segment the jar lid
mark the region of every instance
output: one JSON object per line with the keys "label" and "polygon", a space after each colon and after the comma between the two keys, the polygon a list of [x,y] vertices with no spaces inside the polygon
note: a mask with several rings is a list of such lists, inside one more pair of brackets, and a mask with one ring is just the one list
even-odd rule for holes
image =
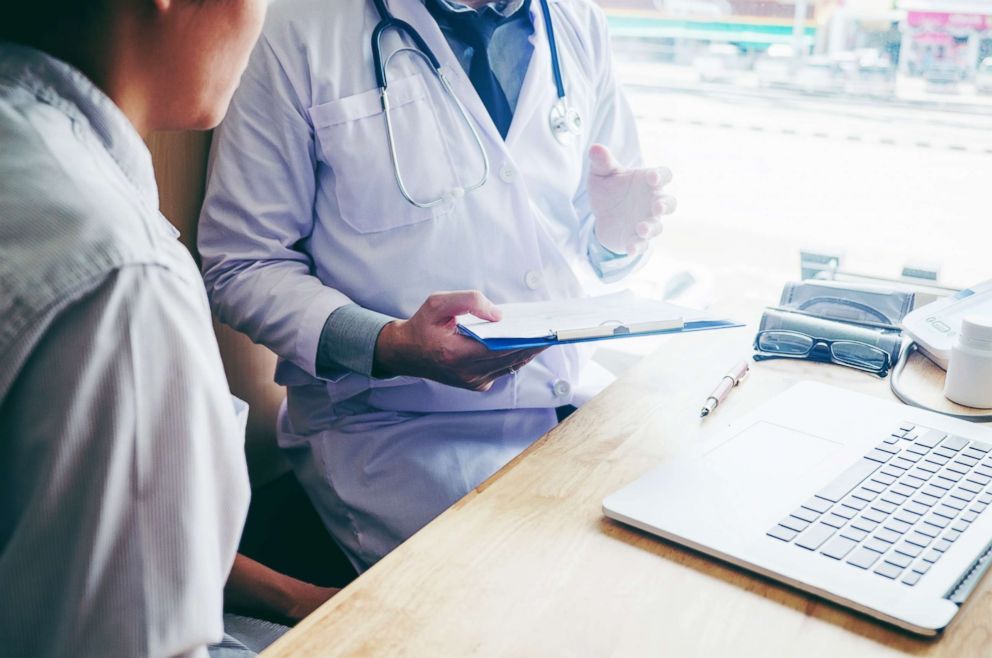
{"label": "jar lid", "polygon": [[960,332],[962,338],[974,340],[987,341],[992,342],[992,316],[985,315],[981,316],[977,316],[963,317]]}

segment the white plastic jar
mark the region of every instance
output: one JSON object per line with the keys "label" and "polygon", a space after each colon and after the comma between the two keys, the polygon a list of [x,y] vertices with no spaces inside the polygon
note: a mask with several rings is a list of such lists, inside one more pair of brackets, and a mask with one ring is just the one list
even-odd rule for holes
{"label": "white plastic jar", "polygon": [[962,320],[960,331],[951,353],[945,384],[944,395],[950,400],[964,406],[987,409],[992,407],[992,315],[982,317],[967,317]]}

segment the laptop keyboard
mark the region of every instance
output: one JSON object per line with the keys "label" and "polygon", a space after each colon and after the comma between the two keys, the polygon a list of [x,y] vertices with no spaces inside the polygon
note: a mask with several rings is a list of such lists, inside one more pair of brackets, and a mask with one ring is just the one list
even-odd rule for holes
{"label": "laptop keyboard", "polygon": [[869,571],[881,577],[914,586],[992,502],[992,445],[905,423],[891,435],[809,500],[768,531],[768,536],[834,560],[843,561],[852,567]]}

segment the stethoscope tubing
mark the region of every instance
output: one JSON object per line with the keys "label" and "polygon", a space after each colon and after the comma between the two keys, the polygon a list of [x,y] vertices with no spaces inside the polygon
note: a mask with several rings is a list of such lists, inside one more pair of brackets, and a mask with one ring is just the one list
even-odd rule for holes
{"label": "stethoscope tubing", "polygon": [[[386,88],[388,84],[381,49],[382,35],[391,28],[407,35],[414,43],[417,49],[425,55],[435,71],[439,71],[441,67],[438,59],[422,37],[412,26],[392,15],[386,4],[386,0],[372,0],[381,19],[374,29],[371,38],[371,46],[377,83],[380,89]],[[548,0],[539,0],[547,34],[554,82],[558,99],[565,100],[566,95],[552,19]]]}

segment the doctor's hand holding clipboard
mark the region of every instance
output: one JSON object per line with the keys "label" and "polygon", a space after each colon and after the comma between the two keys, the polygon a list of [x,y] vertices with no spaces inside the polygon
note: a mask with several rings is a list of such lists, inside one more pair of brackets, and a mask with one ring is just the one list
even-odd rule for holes
{"label": "doctor's hand holding clipboard", "polygon": [[448,385],[481,392],[488,391],[496,380],[523,367],[546,348],[525,349],[502,352],[489,351],[484,345],[459,333],[456,320],[459,315],[468,313],[485,320],[496,321],[502,319],[499,309],[479,291],[438,292],[430,296],[410,319],[391,322],[384,327],[376,343],[374,373],[378,376],[413,376],[427,378]]}

